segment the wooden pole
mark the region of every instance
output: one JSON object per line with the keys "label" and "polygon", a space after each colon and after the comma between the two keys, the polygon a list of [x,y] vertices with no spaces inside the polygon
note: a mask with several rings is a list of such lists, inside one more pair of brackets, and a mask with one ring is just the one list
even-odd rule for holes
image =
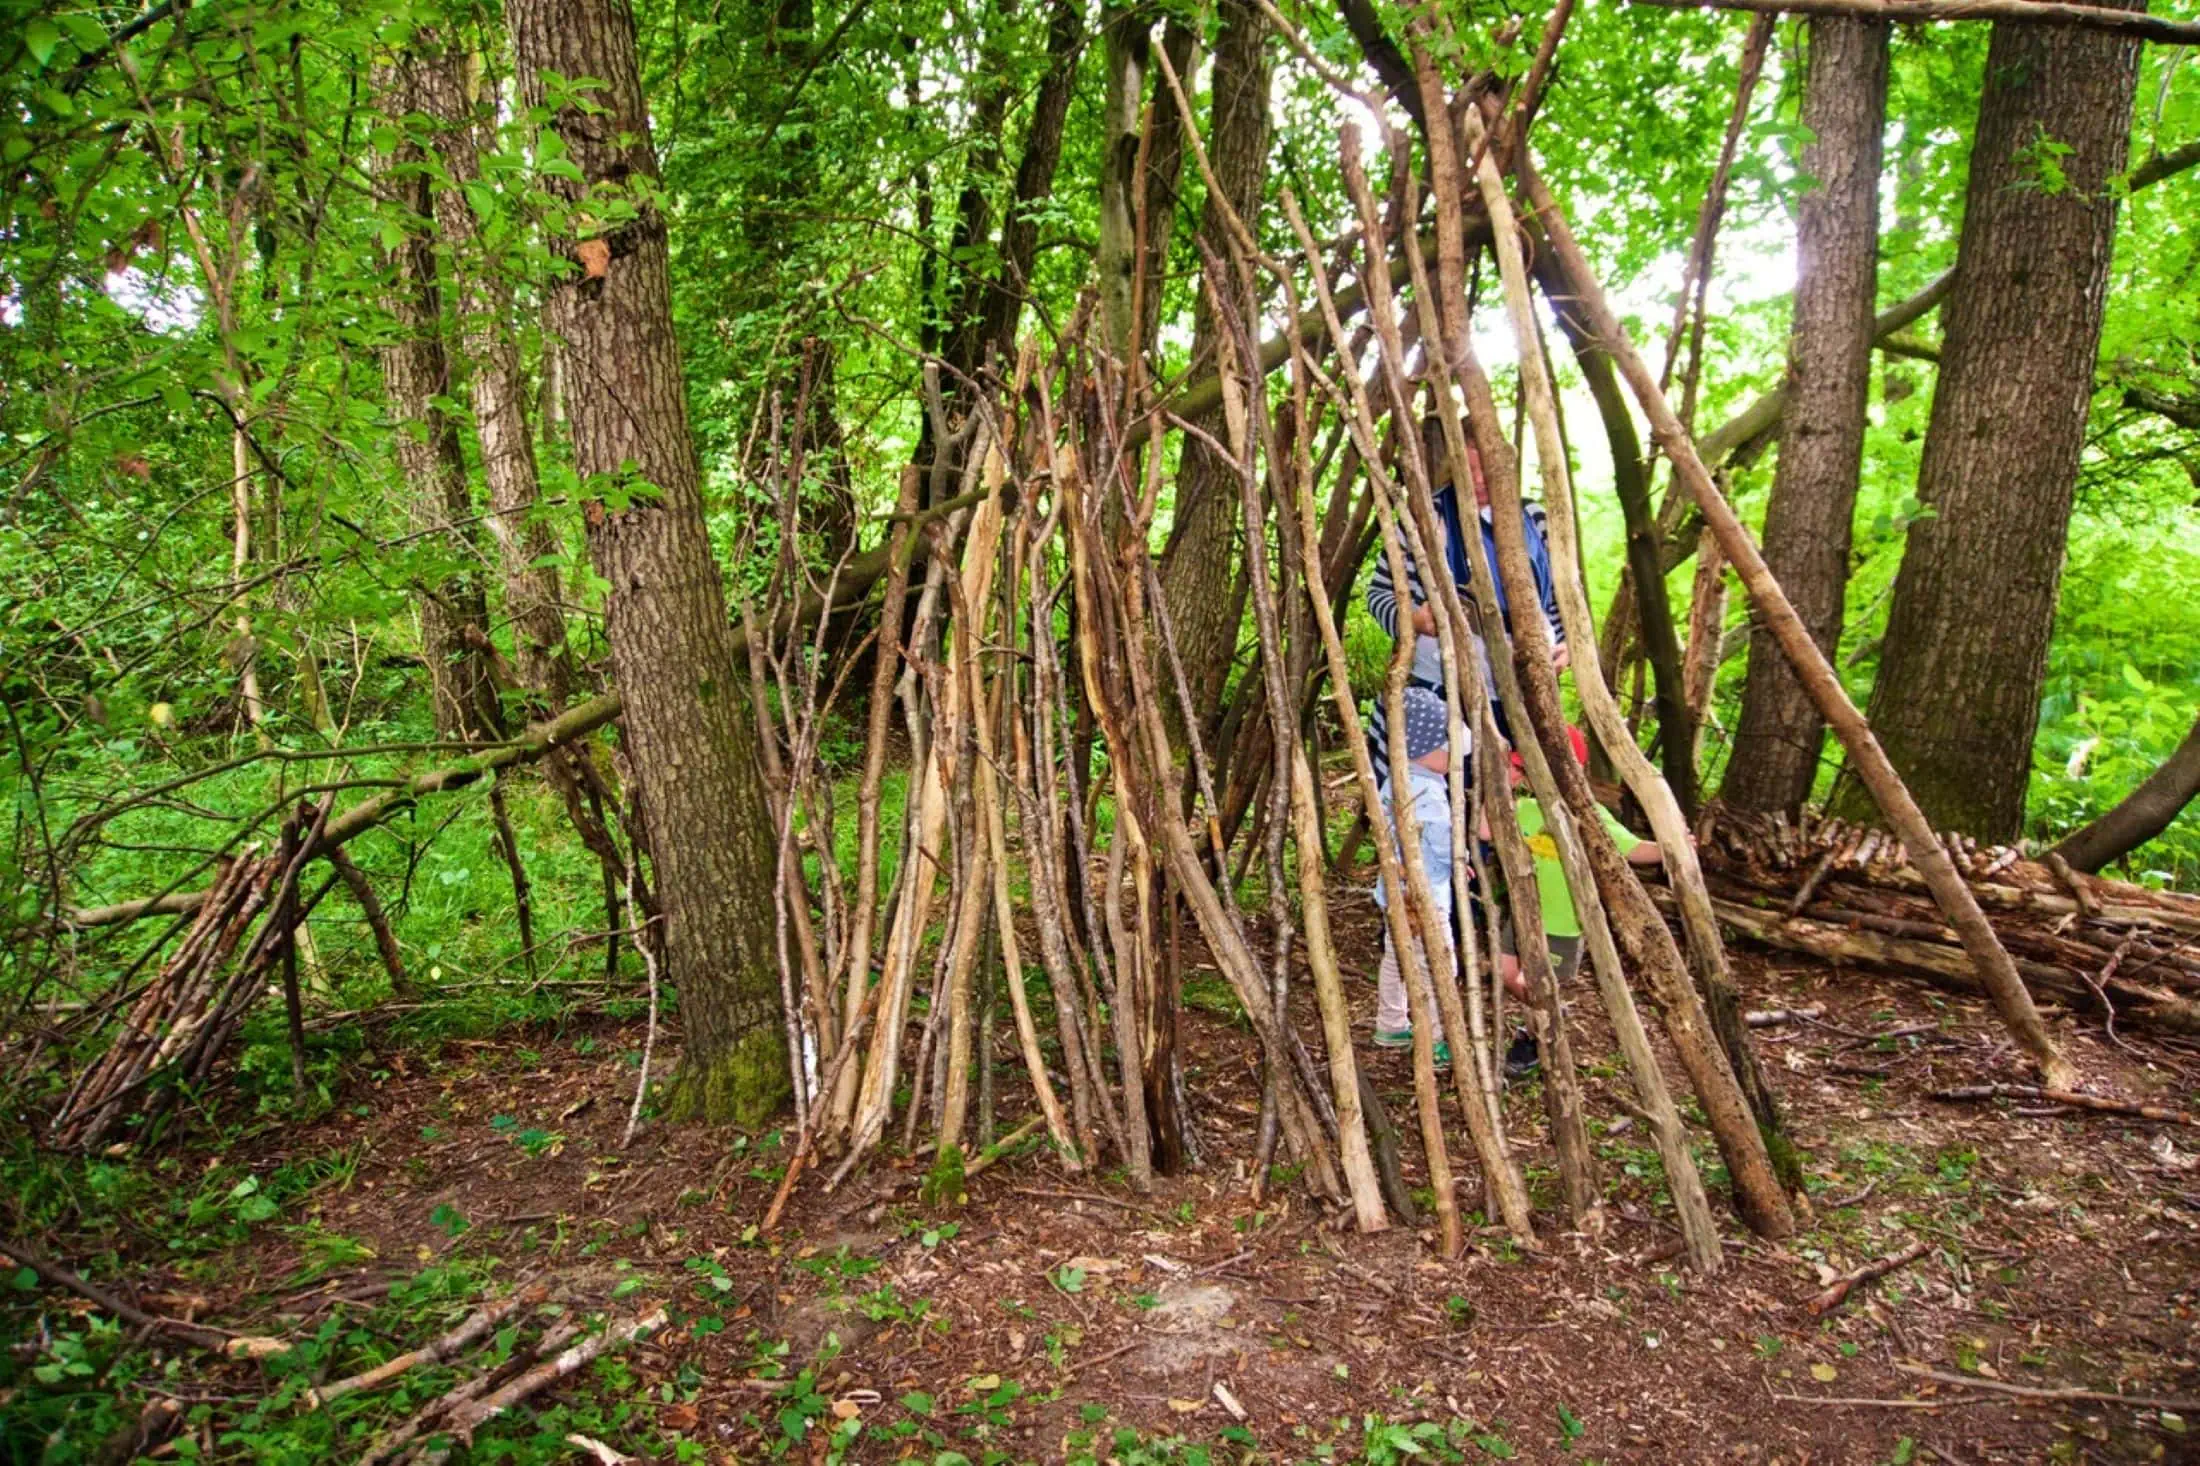
{"label": "wooden pole", "polygon": [[[1650,420],[1653,431],[1741,579],[1756,608],[1849,756],[1850,764],[1896,832],[1979,971],[2013,1037],[2054,1088],[2075,1088],[2076,1072],[2047,1031],[2008,954],[1867,723],[1781,589],[1746,530],[1712,480],[1656,381],[1625,333],[1542,178],[1523,153],[1518,172],[1600,345],[1614,357]],[[2017,0],[1980,0],[2011,5]]]}

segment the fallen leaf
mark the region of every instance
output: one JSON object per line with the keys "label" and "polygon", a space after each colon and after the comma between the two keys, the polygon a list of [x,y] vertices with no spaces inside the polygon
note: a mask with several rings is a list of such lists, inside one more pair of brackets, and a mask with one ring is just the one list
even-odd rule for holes
{"label": "fallen leaf", "polygon": [[844,1397],[835,1401],[832,1406],[832,1413],[836,1418],[844,1421],[853,1419],[861,1414],[861,1405],[852,1399]]}
{"label": "fallen leaf", "polygon": [[1177,1398],[1170,1398],[1167,1403],[1169,1408],[1176,1413],[1185,1414],[1196,1413],[1204,1407],[1204,1402]]}
{"label": "fallen leaf", "polygon": [[699,1412],[692,1403],[680,1402],[666,1406],[658,1412],[657,1422],[661,1427],[677,1431],[692,1430],[699,1422]]}
{"label": "fallen leaf", "polygon": [[1830,1383],[1837,1379],[1838,1375],[1837,1369],[1829,1363],[1820,1362],[1812,1365],[1809,1370],[1813,1378],[1823,1383]]}

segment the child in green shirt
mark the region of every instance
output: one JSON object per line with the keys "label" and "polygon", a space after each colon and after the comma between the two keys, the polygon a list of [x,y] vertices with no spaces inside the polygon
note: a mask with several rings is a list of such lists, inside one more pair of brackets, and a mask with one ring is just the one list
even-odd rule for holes
{"label": "child in green shirt", "polygon": [[[1581,925],[1554,838],[1548,831],[1540,804],[1533,795],[1522,795],[1516,805],[1516,818],[1533,859],[1539,904],[1554,977],[1563,984],[1578,971],[1581,948]],[[1655,841],[1643,841],[1601,805],[1597,812],[1606,831],[1630,863],[1651,867],[1662,863],[1662,851]],[[1517,953],[1515,933],[1509,920],[1499,934],[1498,972],[1509,993],[1524,1004],[1530,997]],[[1522,1077],[1534,1070],[1540,1060],[1534,1035],[1523,1029],[1515,1038],[1506,1056],[1507,1077]],[[1567,729],[1576,759],[1586,765],[1587,741],[1578,729]],[[1523,764],[1516,752],[1511,759],[1511,781],[1516,792],[1524,780]]]}

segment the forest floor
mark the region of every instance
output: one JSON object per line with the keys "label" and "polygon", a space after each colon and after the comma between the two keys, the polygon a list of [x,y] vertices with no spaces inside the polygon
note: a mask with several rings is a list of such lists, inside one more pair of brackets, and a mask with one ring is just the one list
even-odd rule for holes
{"label": "forest floor", "polygon": [[[831,1193],[805,1175],[775,1236],[755,1230],[786,1160],[782,1132],[729,1151],[725,1134],[649,1122],[621,1149],[642,1026],[601,1016],[482,1038],[380,1044],[352,1058],[327,1116],[260,1130],[202,1167],[297,1178],[281,1213],[165,1257],[145,1234],[53,1239],[56,1251],[114,1248],[139,1297],[243,1330],[318,1341],[317,1374],[345,1373],[441,1332],[480,1291],[546,1277],[569,1305],[627,1312],[665,1300],[672,1326],[490,1428],[508,1454],[544,1460],[566,1430],[585,1430],[651,1460],[929,1461],[1482,1460],[1812,1463],[2200,1460],[2200,1419],[2166,1409],[2002,1394],[1990,1386],[2200,1396],[2200,1129],[2060,1109],[1936,1102],[1934,1090],[2020,1077],[1991,1012],[1905,981],[1737,950],[1736,969],[1751,1008],[1821,1007],[1819,1018],[1757,1032],[1806,1165],[1814,1213],[1796,1237],[1765,1245],[1726,1216],[1729,1267],[1707,1282],[1681,1268],[1657,1158],[1628,1110],[1622,1066],[1586,981],[1571,994],[1610,1224],[1599,1238],[1563,1232],[1537,1084],[1508,1091],[1508,1123],[1529,1171],[1544,1247],[1530,1254],[1483,1225],[1459,1262],[1441,1260],[1426,1229],[1360,1237],[1281,1176],[1257,1204],[1248,1183],[1259,1097],[1250,1034],[1212,970],[1189,977],[1185,1061],[1204,1167],[1135,1195],[1118,1175],[1071,1175],[1052,1155],[1027,1151],[972,1179],[958,1211],[919,1206],[920,1161],[885,1161]],[[257,1367],[200,1359],[126,1388],[198,1403],[200,1441],[267,1459],[355,1459],[370,1435],[458,1376],[442,1368],[303,1435],[254,1399]],[[2111,1041],[2097,1023],[2061,1018],[2059,1032],[2091,1082],[2192,1115],[2200,1096],[2200,1050]],[[1808,1306],[1832,1277],[1919,1241],[1925,1252],[1821,1319]],[[1419,1182],[1408,1057],[1364,1048]],[[1372,973],[1375,918],[1344,912],[1341,939]],[[1453,1141],[1468,1206],[1479,1186],[1463,1135]],[[1371,979],[1353,984],[1363,1034],[1375,999]],[[1004,1047],[1002,1093],[1025,1091]],[[1698,1132],[1716,1201],[1724,1175]]]}

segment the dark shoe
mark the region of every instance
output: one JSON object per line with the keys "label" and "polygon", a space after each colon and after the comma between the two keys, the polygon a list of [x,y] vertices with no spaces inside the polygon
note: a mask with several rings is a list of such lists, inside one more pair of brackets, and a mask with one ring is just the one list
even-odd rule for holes
{"label": "dark shoe", "polygon": [[1538,1043],[1532,1033],[1523,1030],[1517,1034],[1508,1049],[1504,1060],[1504,1074],[1507,1081],[1524,1079],[1536,1073],[1541,1065]]}

